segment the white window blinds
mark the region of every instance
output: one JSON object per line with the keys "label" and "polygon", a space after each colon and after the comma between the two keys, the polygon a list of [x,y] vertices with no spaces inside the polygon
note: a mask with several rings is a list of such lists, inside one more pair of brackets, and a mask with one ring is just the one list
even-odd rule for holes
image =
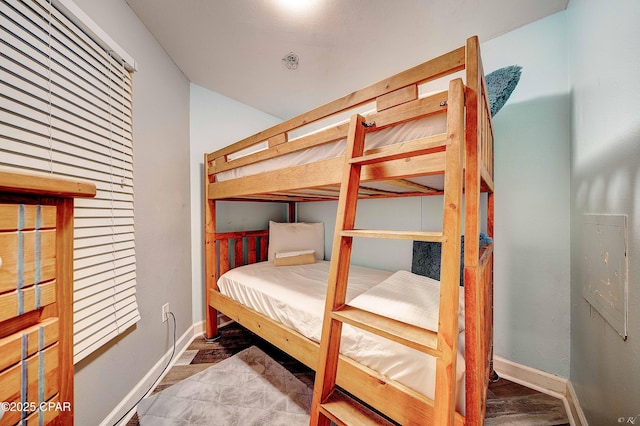
{"label": "white window blinds", "polygon": [[76,6],[68,0],[0,0],[0,166],[5,167],[48,172],[57,175],[79,177],[94,182],[97,187],[96,199],[76,199],[75,206],[74,358],[76,363],[138,321],[139,317],[135,294],[136,275],[134,229],[134,211],[131,67],[101,39],[96,39],[95,24],[70,13]]}

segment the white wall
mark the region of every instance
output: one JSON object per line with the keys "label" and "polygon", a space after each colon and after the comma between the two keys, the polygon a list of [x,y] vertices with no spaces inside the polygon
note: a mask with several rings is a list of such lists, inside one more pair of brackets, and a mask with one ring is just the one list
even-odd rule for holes
{"label": "white wall", "polygon": [[[523,66],[522,79],[508,103],[495,117],[495,239],[495,354],[513,361],[565,377],[569,375],[570,214],[569,209],[569,111],[567,73],[565,16],[560,13],[481,44],[484,66],[487,73],[499,67],[515,64]],[[357,226],[376,228],[438,230],[442,227],[442,197],[424,197],[398,200],[369,200],[360,204]],[[352,259],[354,263],[391,270],[411,268],[411,242],[355,241]],[[326,257],[330,256],[331,240],[335,223],[336,203],[307,203],[299,206],[299,220],[326,222]]]}
{"label": "white wall", "polygon": [[[279,119],[214,92],[208,90],[192,83],[190,89],[190,165],[191,187],[191,219],[192,285],[193,323],[203,321],[205,314],[203,248],[204,206],[203,202],[204,192],[204,155],[226,146],[280,122]],[[217,232],[226,232],[246,230],[267,229],[269,219],[286,222],[287,204],[270,203],[218,202],[216,208]]]}
{"label": "white wall", "polygon": [[177,335],[181,336],[192,324],[191,293],[191,277],[189,179],[189,82],[154,39],[123,0],[75,0],[78,6],[137,61],[140,70],[134,75],[134,94],[133,98],[134,134],[135,228],[138,284],[137,291],[141,320],[127,332],[81,362],[75,367],[75,424],[80,425],[99,425],[165,354],[171,349],[172,333],[171,322],[161,322],[161,305],[168,302],[177,319]]}
{"label": "white wall", "polygon": [[[627,419],[640,421],[640,361],[640,264],[637,257],[640,253],[640,113],[640,55],[640,25],[640,3],[632,0],[609,1],[601,0],[572,0],[567,10],[570,79],[573,109],[572,114],[572,215],[571,368],[570,377],[588,421],[593,425],[628,424]],[[584,213],[625,214],[628,218],[628,237],[629,289],[628,293],[629,335],[626,341],[587,303],[582,294],[583,275],[581,222]]]}

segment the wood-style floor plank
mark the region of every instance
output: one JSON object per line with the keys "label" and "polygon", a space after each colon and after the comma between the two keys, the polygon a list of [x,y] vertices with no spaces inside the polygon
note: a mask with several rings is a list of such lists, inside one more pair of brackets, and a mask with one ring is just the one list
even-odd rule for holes
{"label": "wood-style floor plank", "polygon": [[[300,380],[312,387],[314,378],[314,372],[288,355],[237,324],[233,323],[220,328],[221,338],[214,342],[208,342],[201,338],[196,338],[189,347],[187,351],[197,351],[189,364],[176,363],[152,393],[158,392],[231,356],[253,345],[257,346],[275,360],[284,366]],[[562,400],[555,398],[502,378],[496,382],[490,384],[488,392],[487,411],[485,425],[568,426],[569,422]],[[139,426],[138,418],[135,414],[126,426]]]}

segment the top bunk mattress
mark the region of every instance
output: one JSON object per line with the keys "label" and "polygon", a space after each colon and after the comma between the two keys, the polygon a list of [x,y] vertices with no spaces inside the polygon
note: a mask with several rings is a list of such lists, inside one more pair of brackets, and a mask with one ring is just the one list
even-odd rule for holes
{"label": "top bunk mattress", "polygon": [[[235,268],[222,275],[217,282],[221,293],[307,337],[316,342],[320,341],[330,261],[317,261],[313,264],[278,267],[271,261],[267,261]],[[351,265],[347,293],[347,303],[354,306],[427,328],[437,328],[439,282],[403,270],[395,273]],[[421,352],[348,325],[344,323],[340,352],[372,369],[429,397],[434,398],[435,380],[435,358]],[[457,410],[464,414],[464,387],[463,382],[465,367],[463,356],[464,352],[464,299],[461,291],[459,322],[460,326],[457,371]]]}
{"label": "top bunk mattress", "polygon": [[[339,157],[345,155],[346,138],[336,141],[327,143],[266,160],[242,166],[216,174],[216,180],[220,182],[311,163],[322,160]],[[446,114],[440,113],[409,121],[393,126],[387,127],[378,131],[367,133],[365,140],[365,151],[389,145],[444,133],[447,131]],[[231,161],[267,149],[266,143],[228,157]],[[442,178],[425,178],[411,179],[412,181],[441,189]],[[349,122],[346,120],[306,133],[294,135],[291,141]]]}

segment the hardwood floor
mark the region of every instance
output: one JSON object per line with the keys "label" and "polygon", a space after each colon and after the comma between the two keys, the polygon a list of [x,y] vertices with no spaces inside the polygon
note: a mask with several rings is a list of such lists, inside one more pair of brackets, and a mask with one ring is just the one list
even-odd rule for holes
{"label": "hardwood floor", "polygon": [[485,425],[546,425],[569,426],[569,422],[564,405],[561,400],[526,387],[502,378],[496,382],[489,385]]}
{"label": "hardwood floor", "polygon": [[[265,341],[235,323],[220,328],[221,337],[218,341],[210,343],[201,338],[196,338],[152,393],[158,392],[231,356],[254,344],[285,367],[303,382],[313,386],[314,372],[305,366]],[[485,425],[521,425],[532,426],[537,425],[564,426],[569,424],[563,401],[502,378],[489,386]],[[126,425],[135,426],[140,425],[136,414]]]}

